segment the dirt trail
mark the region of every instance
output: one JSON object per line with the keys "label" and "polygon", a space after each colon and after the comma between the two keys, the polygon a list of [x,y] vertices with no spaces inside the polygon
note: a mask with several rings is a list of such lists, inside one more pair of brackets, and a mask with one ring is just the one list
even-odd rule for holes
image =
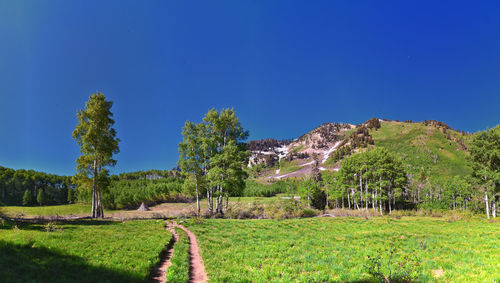
{"label": "dirt trail", "polygon": [[174,227],[178,227],[186,232],[189,238],[190,246],[190,278],[189,282],[208,282],[208,277],[205,270],[202,258],[200,254],[200,250],[197,242],[196,237],[192,232],[183,226],[178,224],[174,221],[172,221]]}
{"label": "dirt trail", "polygon": [[173,236],[170,241],[167,247],[166,251],[160,254],[160,261],[155,269],[154,268],[153,277],[150,279],[154,282],[163,283],[167,281],[167,272],[168,268],[171,264],[171,259],[173,255],[175,243],[178,241],[178,236],[173,226],[166,221],[166,228]]}

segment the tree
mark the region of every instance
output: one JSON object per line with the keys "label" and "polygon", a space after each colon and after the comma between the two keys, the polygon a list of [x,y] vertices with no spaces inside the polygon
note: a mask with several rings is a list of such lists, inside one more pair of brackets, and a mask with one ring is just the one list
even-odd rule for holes
{"label": "tree", "polygon": [[67,200],[68,204],[72,204],[74,201],[74,190],[71,188],[68,189]]}
{"label": "tree", "polygon": [[473,170],[472,175],[483,188],[484,194],[484,200],[487,217],[489,220],[490,216],[490,205],[492,211],[493,217],[496,217],[496,208],[498,199],[500,196],[500,126],[497,125],[495,128],[480,132],[474,135],[470,145],[470,154],[469,161]]}
{"label": "tree", "polygon": [[40,206],[44,205],[46,201],[45,199],[45,195],[43,189],[39,189],[38,191],[37,198],[37,202]]}
{"label": "tree", "polygon": [[79,110],[77,114],[78,123],[73,133],[73,137],[77,142],[80,147],[80,157],[76,160],[77,164],[77,171],[80,177],[74,180],[81,180],[87,178],[92,180],[92,218],[103,217],[102,191],[105,187],[107,175],[107,170],[103,170],[108,166],[115,166],[116,160],[112,159],[113,155],[119,152],[118,144],[119,140],[116,136],[116,130],[111,127],[115,124],[112,115],[111,108],[114,102],[106,100],[105,96],[98,92],[91,95],[83,110]]}
{"label": "tree", "polygon": [[179,145],[179,167],[186,172],[193,175],[197,208],[197,215],[200,216],[199,191],[199,186],[202,182],[204,167],[207,164],[206,159],[206,153],[203,147],[203,140],[206,134],[204,125],[203,123],[197,124],[186,121],[185,125],[182,130],[183,140]]}
{"label": "tree", "polygon": [[24,206],[27,206],[31,205],[33,201],[32,198],[31,192],[29,190],[25,190],[23,197],[22,202]]}

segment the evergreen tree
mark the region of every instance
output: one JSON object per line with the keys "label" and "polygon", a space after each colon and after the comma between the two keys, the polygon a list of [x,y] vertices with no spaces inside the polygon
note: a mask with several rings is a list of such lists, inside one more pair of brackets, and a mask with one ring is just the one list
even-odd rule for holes
{"label": "evergreen tree", "polygon": [[37,203],[41,206],[45,204],[45,195],[43,189],[39,189],[38,191],[37,198]]}
{"label": "evergreen tree", "polygon": [[22,202],[24,206],[27,206],[31,205],[33,201],[32,198],[31,192],[29,190],[25,190],[23,197]]}

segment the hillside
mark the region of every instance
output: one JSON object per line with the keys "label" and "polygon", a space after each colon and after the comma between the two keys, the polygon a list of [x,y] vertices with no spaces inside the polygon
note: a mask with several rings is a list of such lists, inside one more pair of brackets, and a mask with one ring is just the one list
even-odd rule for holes
{"label": "hillside", "polygon": [[[442,176],[465,175],[470,173],[466,163],[468,134],[454,130],[442,122],[432,121],[415,122],[409,121],[404,122],[378,119],[371,119],[359,125],[331,123],[326,123],[292,141],[279,141],[270,139],[250,142],[249,147],[252,154],[248,166],[254,170],[256,179],[270,181],[293,177],[301,177],[310,174],[313,167],[317,165],[320,171],[339,171],[342,159],[365,148],[383,147],[400,157],[406,164],[411,174],[415,174],[424,170],[427,175],[438,175]],[[257,149],[256,144],[266,145]]]}

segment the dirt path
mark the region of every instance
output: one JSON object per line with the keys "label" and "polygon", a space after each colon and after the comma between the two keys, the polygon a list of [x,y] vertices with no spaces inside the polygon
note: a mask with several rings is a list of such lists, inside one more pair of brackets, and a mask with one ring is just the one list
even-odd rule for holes
{"label": "dirt path", "polygon": [[192,232],[183,226],[178,224],[174,221],[172,221],[174,227],[178,227],[186,232],[189,238],[190,246],[190,278],[189,282],[208,282],[208,277],[205,271],[204,263],[200,254],[200,250],[197,242],[196,237]]}
{"label": "dirt path", "polygon": [[170,241],[167,247],[166,251],[160,254],[160,261],[157,266],[154,270],[151,280],[153,282],[163,283],[167,281],[167,272],[168,268],[171,264],[171,259],[173,255],[175,243],[178,241],[178,236],[173,225],[172,225],[166,221],[166,228],[173,236]]}

